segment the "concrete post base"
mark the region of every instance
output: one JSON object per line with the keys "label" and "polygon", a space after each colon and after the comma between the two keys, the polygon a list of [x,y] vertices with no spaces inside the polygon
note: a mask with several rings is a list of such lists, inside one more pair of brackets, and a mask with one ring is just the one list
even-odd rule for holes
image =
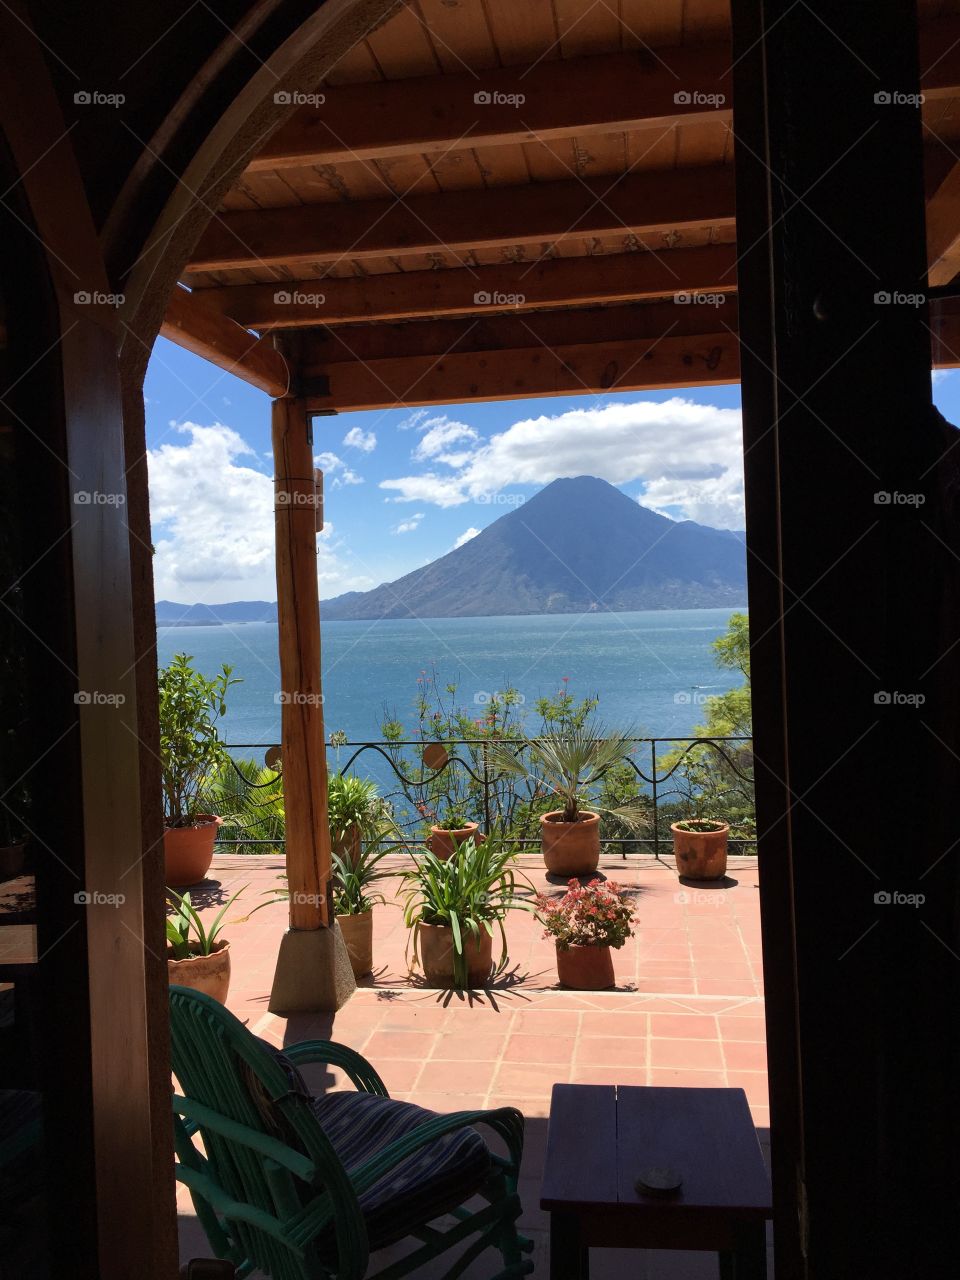
{"label": "concrete post base", "polygon": [[271,1013],[283,1015],[305,1012],[334,1012],[345,1004],[356,989],[356,983],[339,925],[335,921],[331,927],[306,930],[288,929],[281,942],[268,1008]]}

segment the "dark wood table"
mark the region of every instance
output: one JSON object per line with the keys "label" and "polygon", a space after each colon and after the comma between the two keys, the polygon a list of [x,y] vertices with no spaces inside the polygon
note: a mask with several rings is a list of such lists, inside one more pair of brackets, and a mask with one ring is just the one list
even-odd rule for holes
{"label": "dark wood table", "polygon": [[[553,1087],[541,1199],[551,1218],[550,1263],[552,1280],[587,1280],[589,1247],[713,1250],[719,1252],[722,1280],[762,1280],[766,1275],[766,1222],[772,1215],[770,1183],[745,1095],[742,1089],[572,1085],[558,1084]],[[638,1192],[635,1181],[647,1171],[667,1166],[683,1178],[679,1191],[667,1197]]]}

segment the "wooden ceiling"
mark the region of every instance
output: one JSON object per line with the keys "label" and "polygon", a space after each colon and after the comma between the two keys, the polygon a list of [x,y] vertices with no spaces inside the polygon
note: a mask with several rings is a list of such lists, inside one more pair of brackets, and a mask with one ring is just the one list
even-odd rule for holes
{"label": "wooden ceiling", "polygon": [[[163,331],[275,394],[306,384],[318,407],[344,409],[737,380],[735,227],[728,1],[706,0],[411,0],[353,50],[316,90],[315,100],[296,107],[254,156],[199,243]],[[927,141],[931,283],[949,282],[960,266],[960,0],[921,0],[923,117]],[[682,301],[688,295],[717,295],[712,305]]]}

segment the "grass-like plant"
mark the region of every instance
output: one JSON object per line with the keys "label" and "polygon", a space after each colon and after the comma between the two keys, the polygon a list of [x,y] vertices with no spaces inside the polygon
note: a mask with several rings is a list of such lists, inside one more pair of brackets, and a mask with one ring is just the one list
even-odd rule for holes
{"label": "grass-like plant", "polygon": [[172,959],[181,960],[196,956],[209,956],[213,951],[220,933],[225,914],[247,886],[241,886],[222,907],[209,926],[205,927],[196,909],[191,902],[189,892],[181,894],[167,887],[166,894],[173,910],[166,920],[166,937],[172,951]]}
{"label": "grass-like plant", "polygon": [[514,865],[518,846],[494,831],[480,845],[471,837],[464,841],[453,856],[444,861],[429,850],[414,854],[414,867],[405,873],[407,888],[404,907],[405,924],[412,930],[408,946],[412,945],[414,961],[418,963],[418,928],[420,924],[447,926],[451,931],[453,946],[453,976],[456,987],[462,991],[468,984],[468,965],[466,949],[470,942],[479,943],[482,930],[494,938],[495,925],[499,930],[502,944],[494,975],[503,972],[508,960],[507,941],[503,922],[508,912],[514,909],[533,910],[533,903],[518,897],[517,874]]}
{"label": "grass-like plant", "polygon": [[362,844],[360,853],[355,863],[349,855],[332,851],[332,886],[334,914],[339,915],[356,915],[365,913],[375,906],[386,902],[384,895],[371,887],[390,876],[392,871],[380,865],[390,851],[390,847],[373,841]]}
{"label": "grass-like plant", "polygon": [[[600,725],[578,724],[532,739],[520,750],[505,743],[495,744],[490,748],[490,759],[494,768],[509,775],[526,779],[533,776],[560,800],[563,822],[579,822],[584,806],[589,803],[598,808],[587,796],[588,789],[599,781],[606,771],[624,759],[631,749],[631,737],[622,733],[609,733]],[[634,803],[608,811],[636,829],[645,825],[647,818],[645,806]]]}

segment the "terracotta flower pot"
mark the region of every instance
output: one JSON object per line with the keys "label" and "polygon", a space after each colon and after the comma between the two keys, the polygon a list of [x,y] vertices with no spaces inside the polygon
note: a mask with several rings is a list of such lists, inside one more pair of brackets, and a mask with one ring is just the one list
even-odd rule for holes
{"label": "terracotta flower pot", "polygon": [[579,821],[572,823],[563,821],[563,811],[559,810],[543,814],[540,819],[542,852],[547,871],[565,878],[576,877],[592,873],[597,870],[600,854],[600,819],[597,813],[581,811]]}
{"label": "terracotta flower pot", "polygon": [[[450,988],[454,986],[454,952],[452,931],[448,926],[434,925],[419,922],[417,926],[419,952],[425,978],[430,987]],[[478,939],[464,937],[469,989],[483,987],[489,982],[492,968],[492,937],[482,928]]]}
{"label": "terracotta flower pot", "polygon": [[346,945],[354,976],[358,979],[363,978],[371,972],[373,967],[373,914],[371,910],[362,913],[336,916]]}
{"label": "terracotta flower pot", "polygon": [[573,945],[565,949],[557,948],[557,969],[559,981],[565,986],[580,990],[602,990],[616,985],[611,947],[605,945],[585,946]]}
{"label": "terracotta flower pot", "polygon": [[431,833],[427,842],[430,849],[441,860],[446,861],[462,843],[472,836],[477,844],[482,843],[485,838],[478,830],[478,823],[469,823],[461,828],[447,829],[431,826]]}
{"label": "terracotta flower pot", "polygon": [[359,862],[362,850],[361,843],[361,830],[357,824],[351,824],[341,833],[332,839],[332,851],[349,862],[350,866],[355,870]]}
{"label": "terracotta flower pot", "polygon": [[224,941],[216,943],[210,955],[205,956],[195,955],[182,960],[176,960],[168,957],[168,978],[170,984],[184,986],[205,993],[225,1005],[229,988],[231,972],[229,942]]}
{"label": "terracotta flower pot", "polygon": [[0,881],[11,879],[19,875],[23,869],[25,854],[25,843],[11,845],[0,847]]}
{"label": "terracotta flower pot", "polygon": [[678,874],[683,877],[696,880],[722,879],[726,873],[729,824],[723,823],[719,831],[693,831],[683,830],[675,822],[671,826]]}
{"label": "terracotta flower pot", "polygon": [[213,815],[196,815],[194,826],[166,827],[164,834],[165,881],[168,886],[175,888],[187,887],[196,884],[204,879],[211,865],[217,831],[223,820]]}

